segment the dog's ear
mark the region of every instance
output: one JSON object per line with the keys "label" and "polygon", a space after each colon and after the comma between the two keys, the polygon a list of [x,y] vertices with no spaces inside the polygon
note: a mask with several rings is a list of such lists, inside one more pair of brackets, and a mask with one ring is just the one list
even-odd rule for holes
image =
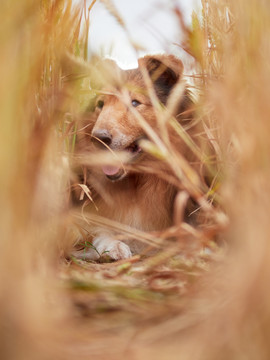
{"label": "dog's ear", "polygon": [[90,76],[90,68],[89,64],[82,59],[79,58],[67,52],[62,55],[61,62],[60,61],[63,80],[64,81],[75,84],[79,83],[82,79],[91,77]]}
{"label": "dog's ear", "polygon": [[89,62],[87,62],[68,53],[65,53],[61,60],[61,66],[63,79],[71,83],[76,84],[80,84],[80,81],[88,77],[91,89],[99,89],[108,84],[114,85],[120,82],[120,69],[114,60],[107,59],[103,59],[98,56],[93,55]]}
{"label": "dog's ear", "polygon": [[106,86],[116,86],[114,87],[120,86],[121,82],[121,70],[115,61],[110,59],[104,59],[97,57],[92,57],[90,61],[91,71],[91,87],[96,89],[100,89]]}
{"label": "dog's ear", "polygon": [[152,56],[147,56],[140,58],[138,62],[140,67],[144,66],[148,71],[151,78],[153,82],[156,93],[162,103],[165,104],[168,97],[171,91],[182,75],[183,71],[183,64],[181,60],[172,55],[154,55]]}

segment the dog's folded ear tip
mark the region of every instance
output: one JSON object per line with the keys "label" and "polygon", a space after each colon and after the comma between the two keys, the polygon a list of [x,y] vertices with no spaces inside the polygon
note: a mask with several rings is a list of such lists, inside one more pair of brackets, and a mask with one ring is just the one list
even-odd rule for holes
{"label": "dog's folded ear tip", "polygon": [[148,55],[143,57],[138,60],[139,64],[139,68],[146,68],[152,80],[157,95],[163,104],[166,104],[167,99],[170,93],[173,88],[181,78],[183,71],[184,66],[181,60],[175,56],[170,54],[159,54],[155,55]]}
{"label": "dog's folded ear tip", "polygon": [[159,66],[164,65],[172,70],[179,76],[182,74],[184,68],[183,63],[179,58],[174,55],[170,54],[157,54],[153,55],[147,55],[143,57],[138,60],[139,67],[141,66],[145,66],[148,70],[149,71],[155,71]]}

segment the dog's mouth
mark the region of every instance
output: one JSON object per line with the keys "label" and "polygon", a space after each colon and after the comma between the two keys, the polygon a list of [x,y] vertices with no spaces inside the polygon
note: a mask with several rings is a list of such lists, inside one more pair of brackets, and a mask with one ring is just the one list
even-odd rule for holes
{"label": "dog's mouth", "polygon": [[[105,165],[107,166],[102,166],[102,170],[103,172],[109,180],[113,181],[117,181],[122,179],[127,175],[127,171],[125,170],[123,166],[117,166]],[[141,153],[142,151],[141,147],[139,145],[139,139],[128,145],[125,149],[124,147],[124,151],[128,152],[130,155],[129,163],[131,163],[136,160]]]}

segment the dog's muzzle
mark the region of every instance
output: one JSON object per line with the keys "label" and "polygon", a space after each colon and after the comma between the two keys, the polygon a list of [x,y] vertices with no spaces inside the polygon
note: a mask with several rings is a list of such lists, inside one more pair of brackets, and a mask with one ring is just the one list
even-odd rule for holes
{"label": "dog's muzzle", "polygon": [[[139,142],[142,138],[137,139],[131,143],[127,146],[123,147],[115,144],[111,135],[107,130],[98,130],[93,132],[92,136],[92,140],[95,146],[100,149],[105,150],[119,151],[123,152],[124,151],[129,153],[129,158],[128,162],[131,163],[135,161],[138,158],[142,151],[141,147],[139,146]],[[123,179],[127,174],[123,166],[103,165],[102,170],[103,172],[109,180],[113,181],[117,181]]]}

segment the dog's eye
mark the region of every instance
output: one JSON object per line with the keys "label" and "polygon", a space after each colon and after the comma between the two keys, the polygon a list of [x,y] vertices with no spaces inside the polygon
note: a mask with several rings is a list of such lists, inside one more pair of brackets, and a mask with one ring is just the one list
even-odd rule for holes
{"label": "dog's eye", "polygon": [[133,99],[132,102],[131,101],[133,107],[136,107],[140,105],[141,103],[137,100]]}
{"label": "dog's eye", "polygon": [[97,108],[102,109],[104,105],[104,101],[103,100],[99,100],[96,105]]}

